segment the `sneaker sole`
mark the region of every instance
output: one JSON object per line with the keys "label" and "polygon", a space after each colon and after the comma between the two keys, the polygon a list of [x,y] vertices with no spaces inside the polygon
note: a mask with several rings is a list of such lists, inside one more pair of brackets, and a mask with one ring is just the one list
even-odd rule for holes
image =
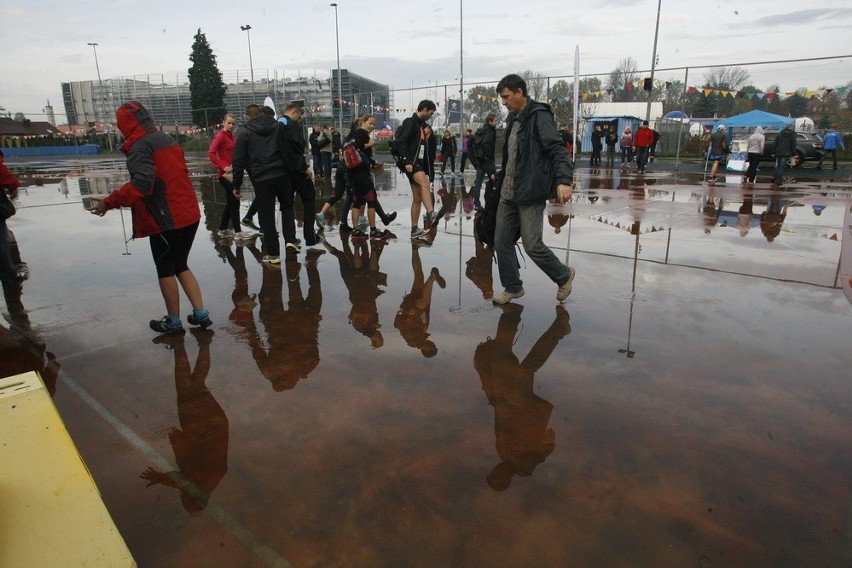
{"label": "sneaker sole", "polygon": [[562,286],[557,293],[557,300],[560,302],[564,301],[571,294],[573,287],[573,281],[576,275],[576,269],[569,268],[570,272],[569,278],[566,284],[568,287],[567,291],[562,298],[561,296],[561,292]]}
{"label": "sneaker sole", "polygon": [[492,301],[495,305],[504,305],[510,303],[513,299],[517,299],[523,297],[526,291],[522,290],[517,293],[513,293],[507,296],[502,295],[498,298],[493,298]]}

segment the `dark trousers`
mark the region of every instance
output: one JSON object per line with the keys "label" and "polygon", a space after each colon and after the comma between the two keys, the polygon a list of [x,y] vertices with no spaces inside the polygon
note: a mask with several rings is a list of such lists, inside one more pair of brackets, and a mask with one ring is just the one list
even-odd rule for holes
{"label": "dark trousers", "polygon": [[[255,190],[255,200],[258,210],[259,223],[267,255],[280,256],[280,246],[278,234],[275,224],[275,203],[277,198],[283,209],[286,200],[287,176],[280,176],[273,179],[253,182]],[[292,208],[292,197],[291,199],[291,210]]]}
{"label": "dark trousers", "polygon": [[332,173],[332,156],[331,152],[321,152],[320,154],[321,158],[322,174],[326,179],[330,180]]}
{"label": "dark trousers", "polygon": [[219,230],[224,230],[228,228],[228,223],[230,222],[235,232],[241,232],[240,217],[240,201],[233,193],[233,184],[221,176],[218,180],[225,193],[226,204],[223,210],[219,226]]}
{"label": "dark trousers", "polygon": [[451,172],[455,172],[455,154],[445,155],[442,164],[441,171],[442,175],[445,171],[448,160],[451,164]]}
{"label": "dark trousers", "polygon": [[818,164],[818,168],[821,168],[824,160],[829,153],[831,154],[833,162],[833,169],[837,169],[837,148],[825,150]]}
{"label": "dark trousers", "polygon": [[593,147],[591,156],[590,161],[590,165],[594,166],[597,165],[601,165],[601,148],[597,148]]}
{"label": "dark trousers", "polygon": [[460,165],[460,172],[463,173],[465,168],[466,163],[468,158],[468,153],[466,152],[462,152],[461,156]]}
{"label": "dark trousers", "polygon": [[748,168],[746,173],[746,177],[748,182],[754,182],[756,177],[756,173],[758,168],[761,155],[760,153],[748,153]]}
{"label": "dark trousers", "polygon": [[649,154],[650,148],[649,146],[636,147],[636,159],[638,168],[640,172],[643,172],[648,161]]}
{"label": "dark trousers", "polygon": [[315,226],[315,188],[312,181],[301,172],[291,172],[285,178],[285,189],[281,207],[282,213],[282,232],[286,243],[294,243],[296,239],[296,233],[294,203],[294,196],[298,194],[303,205],[303,232],[306,246],[316,245]]}

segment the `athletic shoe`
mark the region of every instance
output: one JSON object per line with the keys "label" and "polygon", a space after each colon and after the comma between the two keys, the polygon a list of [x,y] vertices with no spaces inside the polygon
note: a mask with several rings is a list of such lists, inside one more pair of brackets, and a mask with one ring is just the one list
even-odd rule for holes
{"label": "athletic shoe", "polygon": [[572,268],[568,267],[569,275],[568,280],[562,285],[558,289],[556,297],[559,302],[564,301],[571,294],[572,290],[572,283],[576,275],[576,270]]}
{"label": "athletic shoe", "polygon": [[209,313],[205,310],[201,316],[196,316],[195,312],[191,313],[187,316],[187,320],[190,325],[197,326],[205,329],[209,327],[214,324],[209,317]]}
{"label": "athletic shoe", "polygon": [[519,298],[523,296],[525,292],[522,287],[518,292],[511,292],[505,289],[500,295],[496,296],[492,300],[494,304],[501,305],[508,303],[513,299]]}
{"label": "athletic shoe", "polygon": [[411,239],[413,240],[418,239],[422,239],[427,237],[427,232],[421,228],[417,227],[416,227],[412,229],[411,234]]}
{"label": "athletic shoe", "polygon": [[259,230],[259,228],[253,221],[251,217],[246,217],[241,220],[242,224],[246,225],[256,230]]}
{"label": "athletic shoe", "polygon": [[255,231],[250,230],[246,230],[235,233],[234,238],[235,241],[247,241],[252,239],[260,235]]}
{"label": "athletic shoe", "polygon": [[381,231],[373,227],[370,232],[369,236],[371,240],[384,240],[390,237],[390,232],[386,230]]}
{"label": "athletic shoe", "polygon": [[293,242],[289,242],[291,243],[286,243],[285,248],[285,252],[289,254],[297,254],[300,250],[300,249],[299,245]]}
{"label": "athletic shoe", "polygon": [[151,320],[149,323],[150,328],[155,332],[167,334],[182,334],[186,332],[178,318],[177,323],[170,323],[168,316],[164,316],[161,320]]}
{"label": "athletic shoe", "polygon": [[356,228],[352,230],[351,235],[351,239],[354,240],[363,240],[367,238],[367,234],[362,230],[360,228]]}
{"label": "athletic shoe", "polygon": [[359,218],[358,227],[362,232],[366,232],[369,227],[369,222],[366,216],[360,216]]}
{"label": "athletic shoe", "polygon": [[353,228],[347,224],[349,223],[341,223],[339,226],[339,230],[341,234],[347,234],[352,232]]}
{"label": "athletic shoe", "polygon": [[395,211],[385,216],[382,219],[383,224],[386,226],[391,224],[397,217],[397,212]]}
{"label": "athletic shoe", "polygon": [[224,230],[218,230],[217,232],[217,236],[221,238],[233,238],[235,234],[234,230],[226,229]]}
{"label": "athletic shoe", "polygon": [[265,255],[261,258],[261,262],[272,265],[279,265],[281,262],[279,255]]}
{"label": "athletic shoe", "polygon": [[444,207],[441,207],[438,211],[433,210],[429,215],[430,227],[437,226],[438,222],[442,219],[445,213]]}
{"label": "athletic shoe", "polygon": [[321,227],[325,225],[325,219],[324,214],[320,212],[321,213],[316,213],[315,217],[317,224]]}

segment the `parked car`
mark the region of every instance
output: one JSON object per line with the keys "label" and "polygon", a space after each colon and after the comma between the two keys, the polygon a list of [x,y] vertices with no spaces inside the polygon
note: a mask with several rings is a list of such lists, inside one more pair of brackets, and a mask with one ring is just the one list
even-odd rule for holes
{"label": "parked car", "polygon": [[382,129],[374,132],[374,135],[377,140],[391,139],[394,135],[394,131],[386,128]]}
{"label": "parked car", "polygon": [[[799,167],[804,161],[819,161],[824,154],[823,141],[819,136],[811,133],[807,133],[797,132],[796,150],[795,154],[791,155],[787,162],[788,166],[794,168]],[[775,142],[777,136],[777,132],[769,132],[765,134],[765,142],[764,151],[760,161],[774,161]]]}

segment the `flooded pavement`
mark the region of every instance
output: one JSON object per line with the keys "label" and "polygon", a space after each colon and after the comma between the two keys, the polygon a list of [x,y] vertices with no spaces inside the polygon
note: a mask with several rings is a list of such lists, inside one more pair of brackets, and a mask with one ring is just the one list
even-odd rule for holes
{"label": "flooded pavement", "polygon": [[408,238],[409,189],[389,167],[376,178],[384,208],[399,212],[391,242],[354,244],[331,229],[326,242],[271,270],[258,263],[259,244],[242,247],[213,238],[224,198],[202,159],[190,163],[204,215],[190,259],[215,326],[177,339],[157,340],[146,324],[164,311],[147,240],[126,242],[121,215],[113,210],[102,220],[84,211],[84,195],[112,190],[125,178],[122,161],[28,163],[44,185],[22,188],[19,214],[9,221],[31,276],[18,287],[7,287],[2,313],[12,334],[55,382],[54,401],[139,566],[848,566],[852,561],[852,307],[840,288],[839,265],[845,210],[852,202],[850,182],[825,180],[743,188],[736,177],[710,187],[696,174],[661,171],[640,177],[609,170],[581,170],[580,189],[569,206],[548,206],[544,240],[578,270],[573,293],[561,307],[555,300],[556,287],[527,259],[521,259],[526,296],[503,308],[493,307],[489,297],[501,288],[490,255],[473,240],[471,204],[460,181],[435,184],[451,215],[442,222],[431,247],[413,247]]}

